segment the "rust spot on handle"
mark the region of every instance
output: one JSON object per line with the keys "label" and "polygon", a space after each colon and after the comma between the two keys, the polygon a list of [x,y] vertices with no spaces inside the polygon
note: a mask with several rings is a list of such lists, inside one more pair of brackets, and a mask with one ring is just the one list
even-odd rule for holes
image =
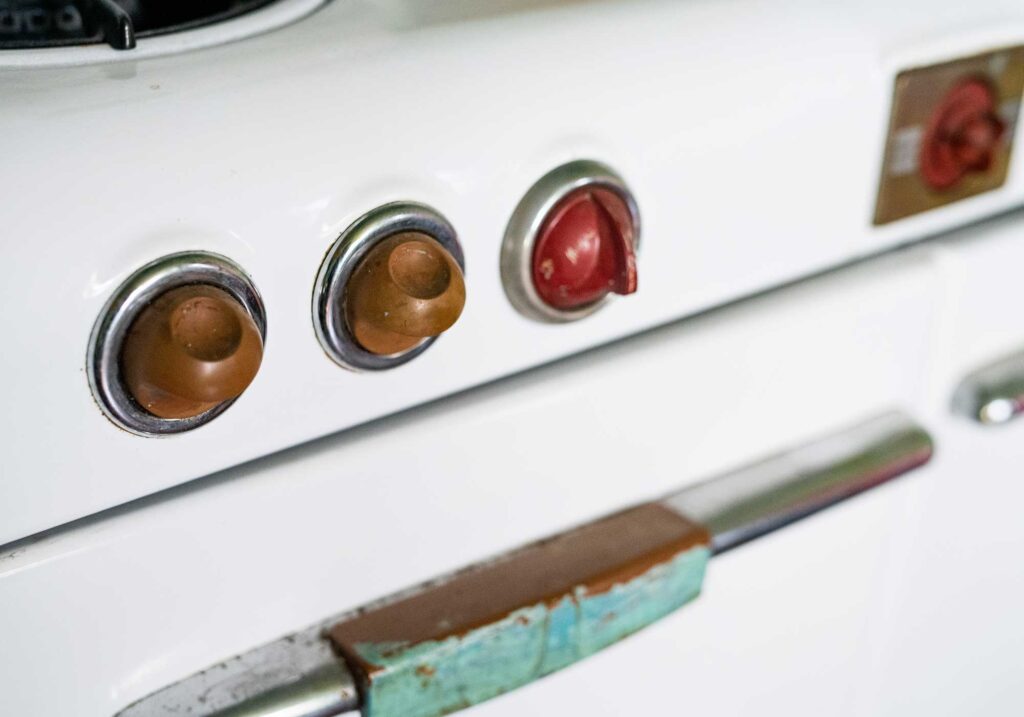
{"label": "rust spot on handle", "polygon": [[431,585],[399,599],[374,606],[329,630],[330,637],[338,647],[362,642],[415,644],[460,635],[500,619],[521,607],[542,603],[555,604],[579,586],[585,586],[589,595],[602,594],[616,584],[624,583],[692,547],[709,544],[707,529],[658,504],[652,503],[629,509],[530,545],[488,563],[466,569],[440,584]]}

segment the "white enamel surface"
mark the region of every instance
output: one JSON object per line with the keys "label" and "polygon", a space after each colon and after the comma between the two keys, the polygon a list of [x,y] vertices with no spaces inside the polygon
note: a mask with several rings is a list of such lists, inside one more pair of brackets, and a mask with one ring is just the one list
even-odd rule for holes
{"label": "white enamel surface", "polygon": [[[1024,173],[1014,171],[1002,190],[878,230],[870,225],[893,76],[900,69],[1024,40],[1024,6],[1017,0],[832,3],[708,2],[365,2],[340,0],[279,31],[196,52],[74,67],[0,70],[4,272],[0,363],[7,409],[0,414],[5,473],[0,485],[0,543],[146,494],[721,303],[816,270],[1006,208],[1024,200]],[[104,300],[129,273],[153,258],[187,248],[227,254],[250,272],[269,307],[266,362],[252,387],[222,418],[190,434],[159,440],[142,439],[112,427],[94,405],[83,371],[88,333]],[[308,312],[313,281],[326,248],[349,222],[375,205],[399,198],[435,205],[460,231],[467,257],[469,302],[461,321],[426,354],[403,368],[376,375],[350,373],[336,367],[317,346]],[[544,326],[523,318],[510,308],[498,282],[498,254],[505,223],[520,196],[544,171],[577,156],[603,160],[622,174],[636,194],[644,220],[639,293],[571,326]]]}
{"label": "white enamel surface", "polygon": [[1024,529],[1018,515],[1024,489],[1016,474],[1024,422],[991,430],[950,414],[949,399],[962,374],[1024,342],[1014,273],[1024,259],[1024,214],[1016,213],[984,226],[764,296],[339,436],[316,442],[95,518],[0,553],[0,618],[5,648],[0,654],[0,714],[106,716],[148,692],[241,651],[411,584],[609,511],[724,471],[891,407],[907,410],[932,431],[938,451],[930,467],[713,560],[702,597],[672,617],[579,665],[469,712],[480,717],[573,714],[619,717],[629,714],[900,715],[1019,715]]}
{"label": "white enamel surface", "polygon": [[[643,337],[338,437],[293,450],[0,555],[0,616],[6,644],[26,647],[2,652],[0,714],[105,716],[155,688],[256,644],[424,579],[637,501],[648,499],[891,407],[918,408],[924,397],[923,375],[934,318],[935,272],[924,257],[897,257]],[[479,710],[479,714],[624,714],[630,701],[687,683],[687,698],[717,709],[712,684],[723,677],[706,663],[709,646],[733,637],[751,653],[769,648],[784,655],[767,674],[749,676],[773,689],[796,670],[822,661],[837,674],[808,686],[792,703],[810,707],[846,683],[844,642],[858,639],[858,619],[835,620],[838,611],[856,611],[876,593],[874,560],[884,552],[905,496],[924,474],[753,549],[761,560],[726,557],[712,565],[708,594],[696,607],[703,619],[674,618],[642,639],[659,645],[660,676],[642,659],[625,671],[618,655],[636,649],[628,643],[585,666]],[[762,628],[736,636],[733,622],[754,609],[768,611]],[[781,647],[773,637],[779,630],[807,636]],[[615,681],[593,681],[607,671],[620,672]],[[664,653],[667,634],[679,644]],[[748,567],[729,577],[737,560]],[[833,557],[850,546],[840,566]]]}

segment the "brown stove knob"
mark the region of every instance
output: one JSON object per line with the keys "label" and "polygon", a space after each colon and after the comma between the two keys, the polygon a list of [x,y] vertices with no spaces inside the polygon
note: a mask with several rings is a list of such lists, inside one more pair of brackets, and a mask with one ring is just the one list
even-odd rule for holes
{"label": "brown stove knob", "polygon": [[239,302],[224,290],[208,285],[189,285],[170,290],[159,296],[141,312],[128,331],[121,353],[121,372],[127,388],[139,405],[152,414],[161,418],[181,419],[199,415],[223,402],[236,398],[248,387],[260,367],[263,351],[261,334],[253,319]]}
{"label": "brown stove knob", "polygon": [[404,232],[383,239],[370,249],[351,275],[345,291],[345,314],[349,329],[356,340],[367,351],[379,355],[391,355],[410,349],[425,338],[437,336],[451,327],[460,316],[465,304],[466,293],[462,270],[452,255],[437,241],[425,234],[417,232]]}

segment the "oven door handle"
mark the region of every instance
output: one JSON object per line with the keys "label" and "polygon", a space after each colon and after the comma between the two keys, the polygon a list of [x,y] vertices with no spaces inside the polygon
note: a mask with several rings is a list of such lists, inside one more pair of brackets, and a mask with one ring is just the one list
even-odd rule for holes
{"label": "oven door handle", "polygon": [[1002,357],[973,371],[964,377],[954,393],[953,406],[955,411],[984,425],[994,425],[1003,424],[1017,418],[1024,410],[1024,349]]}
{"label": "oven door handle", "polygon": [[120,717],[186,713],[199,717],[324,717],[360,710],[364,717],[439,717],[513,690],[587,657],[667,615],[699,595],[708,558],[892,479],[928,462],[934,446],[927,432],[902,412],[891,411],[657,500],[629,508],[369,605],[217,665],[153,694],[119,713]]}

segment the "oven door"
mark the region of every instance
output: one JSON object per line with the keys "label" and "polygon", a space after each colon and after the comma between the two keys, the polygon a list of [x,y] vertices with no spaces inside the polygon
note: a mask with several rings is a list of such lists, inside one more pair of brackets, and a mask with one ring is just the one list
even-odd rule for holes
{"label": "oven door", "polygon": [[[0,660],[0,714],[108,716],[159,688],[275,638],[453,569],[758,459],[887,410],[904,410],[930,429],[937,455],[926,468],[712,560],[700,597],[691,605],[571,668],[471,710],[478,716],[666,714],[691,710],[717,715],[1007,714],[1019,711],[1019,657],[1024,628],[1017,616],[1024,597],[1024,523],[1016,515],[1024,490],[1012,473],[1024,423],[993,430],[951,411],[951,396],[963,373],[1024,341],[1024,324],[1012,309],[1012,271],[1024,248],[1012,235],[1024,232],[1024,216],[1011,216],[961,236],[880,257],[236,468],[8,546],[0,553],[0,609],[7,617]],[[1008,280],[996,286],[991,270]]]}

